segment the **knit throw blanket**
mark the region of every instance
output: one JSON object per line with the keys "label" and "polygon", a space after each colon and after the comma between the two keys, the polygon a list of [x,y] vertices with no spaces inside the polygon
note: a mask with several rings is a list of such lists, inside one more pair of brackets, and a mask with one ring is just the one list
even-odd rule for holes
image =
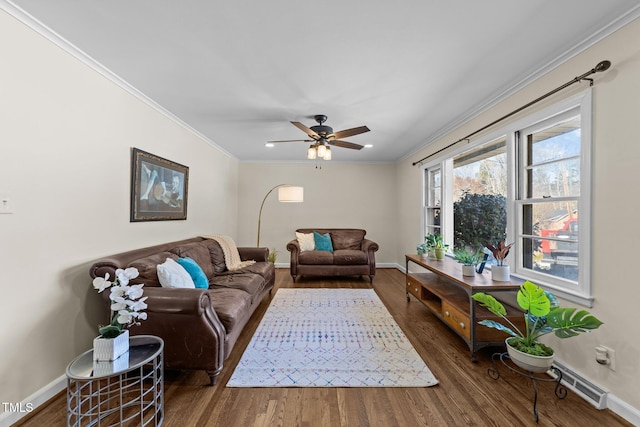
{"label": "knit throw blanket", "polygon": [[255,263],[254,260],[241,261],[238,249],[234,241],[229,236],[215,235],[203,236],[203,237],[216,240],[219,244],[223,252],[226,266],[229,271],[239,270]]}

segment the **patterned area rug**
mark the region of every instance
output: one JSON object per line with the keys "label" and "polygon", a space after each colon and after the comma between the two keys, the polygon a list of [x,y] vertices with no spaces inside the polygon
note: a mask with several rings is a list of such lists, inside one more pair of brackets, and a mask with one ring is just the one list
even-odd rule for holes
{"label": "patterned area rug", "polygon": [[385,307],[373,289],[279,289],[228,383],[227,387],[424,387],[436,385],[437,381]]}

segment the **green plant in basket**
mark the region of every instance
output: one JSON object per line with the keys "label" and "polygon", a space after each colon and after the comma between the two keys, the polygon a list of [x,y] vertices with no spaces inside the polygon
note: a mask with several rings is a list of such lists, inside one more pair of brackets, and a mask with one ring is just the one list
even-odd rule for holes
{"label": "green plant in basket", "polygon": [[555,296],[527,280],[520,288],[517,294],[518,305],[525,311],[524,315],[526,328],[523,332],[506,317],[507,312],[504,306],[492,296],[484,293],[476,293],[472,297],[491,312],[506,322],[508,327],[494,320],[483,320],[477,323],[485,326],[503,331],[512,337],[507,340],[509,345],[524,353],[539,356],[551,356],[555,353],[551,348],[537,341],[542,336],[552,332],[558,337],[565,339],[599,328],[603,323],[585,310],[579,310],[575,308],[561,308]]}

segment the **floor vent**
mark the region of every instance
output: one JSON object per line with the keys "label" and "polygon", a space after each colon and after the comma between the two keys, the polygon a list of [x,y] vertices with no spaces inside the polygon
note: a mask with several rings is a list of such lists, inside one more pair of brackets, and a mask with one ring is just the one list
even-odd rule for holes
{"label": "floor vent", "polygon": [[[552,364],[562,372],[562,383],[568,388],[572,390],[593,405],[598,409],[605,409],[607,406],[607,396],[608,392],[600,388],[578,374],[557,361]],[[551,370],[547,373],[554,377],[556,377],[555,373]]]}

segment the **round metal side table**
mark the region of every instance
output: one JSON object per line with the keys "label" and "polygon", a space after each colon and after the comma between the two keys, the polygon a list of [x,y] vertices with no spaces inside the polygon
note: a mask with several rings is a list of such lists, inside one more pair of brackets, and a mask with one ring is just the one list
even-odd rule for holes
{"label": "round metal side table", "polygon": [[112,362],[93,361],[93,350],[87,351],[72,361],[67,368],[67,426],[122,426],[126,425],[147,426],[160,426],[164,418],[163,353],[164,343],[161,338],[149,335],[131,336],[129,351]]}

